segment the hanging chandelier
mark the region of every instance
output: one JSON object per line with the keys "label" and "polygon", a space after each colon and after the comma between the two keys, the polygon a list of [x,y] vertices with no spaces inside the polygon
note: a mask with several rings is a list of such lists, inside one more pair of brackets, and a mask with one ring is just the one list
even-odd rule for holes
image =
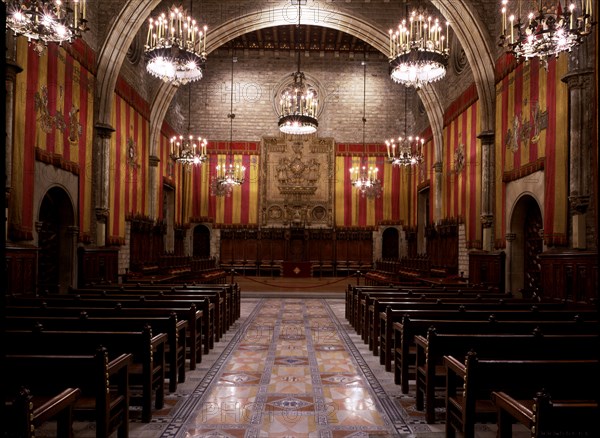
{"label": "hanging chandelier", "polygon": [[424,138],[417,136],[407,135],[407,93],[405,89],[404,98],[404,135],[397,138],[392,138],[385,141],[387,152],[387,158],[388,162],[395,166],[408,166],[420,164],[424,159],[423,152]]}
{"label": "hanging chandelier", "polygon": [[424,139],[417,136],[401,136],[397,138],[398,144],[394,138],[385,141],[387,149],[388,160],[392,165],[399,166],[407,166],[419,164],[424,160],[424,157],[422,151],[424,143]]}
{"label": "hanging chandelier", "polygon": [[207,159],[207,154],[206,150],[207,146],[207,139],[190,135],[186,136],[181,135],[175,136],[170,139],[170,157],[177,162],[188,165],[196,164],[197,165],[203,164]]}
{"label": "hanging chandelier", "polygon": [[[315,88],[305,83],[305,76],[300,67],[301,59],[300,47],[297,47],[298,54],[297,59],[297,71],[291,75],[293,82],[283,89],[280,98],[280,107],[278,125],[281,132],[286,134],[297,135],[301,135],[312,134],[316,132],[318,125],[317,115],[318,109],[318,94]],[[299,0],[298,5],[298,23],[295,30],[299,33],[301,13],[301,3]],[[298,34],[295,41],[299,41]]]}
{"label": "hanging chandelier", "polygon": [[170,139],[170,157],[175,161],[185,165],[199,165],[204,163],[207,159],[207,139],[190,134],[191,130],[191,86],[188,86],[188,120],[187,135],[183,135],[175,136]]}
{"label": "hanging chandelier", "polygon": [[86,8],[86,0],[7,0],[3,0],[7,9],[6,26],[12,30],[15,34],[25,36],[39,55],[43,54],[48,43],[55,43],[70,42],[76,38],[80,38],[83,32],[87,31]]}
{"label": "hanging chandelier", "polygon": [[411,87],[418,88],[441,79],[445,76],[449,56],[448,35],[449,23],[446,22],[445,33],[438,19],[427,16],[421,11],[414,10],[409,16],[408,21],[403,19],[395,32],[390,29],[389,34],[389,52],[390,76],[396,82]]}
{"label": "hanging chandelier", "polygon": [[147,39],[144,49],[147,60],[147,71],[152,75],[166,82],[170,82],[177,86],[201,79],[203,75],[204,64],[206,60],[206,39],[207,27],[199,28],[196,21],[181,7],[172,6],[168,13],[163,13],[156,19],[151,17],[149,21]]}
{"label": "hanging chandelier", "polygon": [[[548,57],[557,56],[560,52],[570,51],[574,47],[580,44],[583,38],[591,32],[591,28],[596,23],[592,20],[593,10],[593,0],[582,0],[579,7],[574,2],[564,9],[560,0],[546,6],[546,0],[530,1],[517,0],[517,12],[510,12],[508,0],[502,0],[502,33],[500,37],[500,45],[515,56],[526,60],[536,57],[546,63]],[[521,17],[522,12],[527,14],[526,18]],[[528,11],[524,8],[522,3],[526,3]]]}
{"label": "hanging chandelier", "polygon": [[237,61],[237,57],[232,57],[231,78],[230,112],[227,116],[230,120],[230,135],[227,154],[225,159],[220,161],[216,167],[216,172],[211,181],[211,195],[222,197],[230,195],[234,187],[242,185],[245,181],[246,168],[242,163],[233,159],[233,154],[231,149],[233,138],[233,122],[235,115],[233,112],[233,92],[234,86],[233,75],[234,65]]}
{"label": "hanging chandelier", "polygon": [[380,180],[378,177],[378,167],[368,165],[368,158],[366,154],[365,138],[366,114],[366,62],[363,61],[363,116],[362,120],[363,128],[362,136],[363,148],[363,154],[359,160],[359,165],[353,166],[350,170],[350,178],[352,186],[358,190],[362,196],[372,199],[378,198],[381,196],[383,188]]}

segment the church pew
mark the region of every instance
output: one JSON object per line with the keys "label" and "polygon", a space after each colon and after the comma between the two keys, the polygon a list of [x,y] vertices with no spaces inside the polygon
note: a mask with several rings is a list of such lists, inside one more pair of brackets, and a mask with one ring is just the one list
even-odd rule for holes
{"label": "church pew", "polygon": [[577,319],[571,321],[559,320],[548,321],[530,320],[498,321],[494,319],[483,321],[467,321],[458,319],[446,320],[421,319],[417,320],[404,316],[401,322],[394,323],[393,351],[393,362],[394,382],[400,385],[404,394],[409,393],[409,381],[415,374],[414,370],[416,349],[413,338],[418,335],[426,335],[429,328],[434,327],[438,333],[489,333],[524,334],[531,333],[536,329],[546,334],[593,334],[598,332],[598,321],[585,321]]}
{"label": "church pew", "polygon": [[[137,332],[145,330],[148,325],[152,334],[157,335],[163,333],[167,335],[167,340],[164,347],[165,353],[165,372],[169,377],[169,383],[170,391],[174,393],[177,382],[181,383],[185,381],[186,334],[188,321],[177,319],[177,315],[173,312],[170,316],[116,317],[90,317],[88,313],[80,313],[79,316],[5,316],[5,326],[7,330],[20,330],[67,331],[82,332],[86,331],[101,332]],[[157,409],[162,408],[162,390],[161,397],[157,397]],[[151,411],[146,410],[146,415]]]}
{"label": "church pew", "polygon": [[36,306],[22,306],[10,305],[5,308],[8,320],[23,318],[58,318],[62,317],[73,318],[126,318],[139,319],[168,318],[174,313],[179,321],[187,321],[185,343],[188,357],[190,361],[190,369],[196,369],[196,364],[202,361],[202,344],[207,354],[209,350],[209,342],[203,335],[205,320],[202,313],[193,305],[188,308],[167,307],[163,308],[125,308],[121,306],[101,307],[62,307],[56,306],[51,308],[44,304]]}
{"label": "church pew", "polygon": [[500,308],[493,311],[461,308],[457,310],[437,309],[438,310],[408,309],[395,310],[387,306],[385,312],[380,312],[380,363],[385,366],[386,371],[392,371],[394,323],[401,322],[403,317],[407,316],[412,319],[449,320],[456,319],[485,321],[491,319],[502,321],[517,320],[533,320],[544,321],[563,320],[568,321],[579,319],[586,321],[598,321],[597,311],[591,306],[585,306],[563,309],[545,309],[535,306],[528,310],[513,310]]}
{"label": "church pew", "polygon": [[73,411],[75,403],[81,396],[81,390],[77,388],[66,388],[62,391],[45,397],[35,396],[24,386],[18,393],[5,402],[5,409],[6,421],[4,425],[7,436],[11,437],[34,438],[36,429],[50,421],[55,421],[56,425],[55,434],[56,438],[73,438]]}
{"label": "church pew", "polygon": [[468,308],[476,308],[484,310],[493,310],[497,308],[518,309],[526,309],[534,306],[548,308],[565,308],[567,303],[555,301],[541,302],[537,300],[532,300],[517,298],[502,298],[483,296],[479,295],[473,296],[452,297],[422,297],[417,301],[411,301],[410,298],[384,295],[385,296],[373,295],[366,297],[365,313],[363,325],[364,341],[369,344],[369,349],[373,351],[373,355],[379,355],[380,313],[386,309],[388,305],[393,309],[414,308],[428,308],[432,305],[438,308],[457,306],[464,305]]}
{"label": "church pew", "polygon": [[[474,438],[475,434],[474,427],[476,422],[492,422],[497,419],[497,411],[492,398],[492,391],[505,391],[524,399],[533,399],[537,392],[543,391],[558,400],[585,400],[589,403],[597,397],[599,387],[597,383],[598,360],[551,359],[517,360],[489,359],[479,359],[476,351],[470,351],[464,357],[444,356],[444,363],[447,377],[446,384],[446,437],[454,438],[457,431],[465,438]],[[575,417],[566,421],[572,425]],[[541,436],[559,436],[549,434]]]}
{"label": "church pew", "polygon": [[[63,294],[59,299],[55,296],[47,297],[10,297],[7,306],[12,307],[22,306],[33,307],[75,307],[84,310],[93,308],[116,309],[128,308],[151,309],[161,309],[169,314],[173,311],[177,313],[179,319],[184,317],[181,313],[189,312],[193,306],[195,312],[197,308],[202,314],[202,330],[204,351],[207,355],[209,350],[214,348],[214,305],[207,299],[200,298],[193,300],[174,300],[170,301],[160,300],[132,299],[100,298],[91,298],[83,300],[83,298],[75,299],[65,299]],[[189,328],[193,327],[190,320]]]}
{"label": "church pew", "polygon": [[[165,370],[166,370],[165,351],[167,335],[163,333],[153,335],[150,327],[146,326],[143,330],[134,332],[114,331],[45,330],[39,327],[33,330],[6,330],[5,335],[6,342],[5,349],[9,354],[32,355],[53,355],[57,356],[86,355],[93,354],[96,349],[101,346],[106,348],[111,356],[122,354],[131,354],[131,361],[129,365],[129,387],[140,387],[142,393],[140,403],[142,407],[142,420],[150,423],[152,416],[152,402],[154,398],[156,408],[161,409],[164,404]],[[169,382],[172,392],[176,389],[178,375],[176,364],[171,363],[170,368],[175,367],[176,372],[170,373]],[[130,394],[130,403],[132,398]]]}
{"label": "church pew", "polygon": [[132,354],[121,354],[111,359],[106,348],[100,348],[91,355],[70,355],[66,356],[48,355],[17,355],[5,354],[3,374],[10,377],[6,384],[25,386],[33,393],[40,395],[53,395],[67,387],[79,388],[82,395],[75,401],[74,412],[75,419],[87,420],[94,419],[96,428],[96,438],[107,438],[116,432],[118,438],[127,438],[129,434],[129,366],[132,360]]}
{"label": "church pew", "polygon": [[513,359],[588,359],[597,357],[596,347],[599,338],[597,334],[589,335],[564,335],[556,334],[544,335],[538,332],[526,335],[520,334],[490,334],[484,333],[456,334],[442,333],[438,334],[434,328],[430,328],[426,337],[419,335],[415,336],[416,352],[416,410],[425,410],[425,416],[427,423],[433,423],[435,419],[434,411],[436,404],[436,389],[444,389],[446,379],[443,356],[455,356],[464,357],[470,349],[476,351],[481,358]]}
{"label": "church pew", "polygon": [[493,391],[491,397],[496,407],[497,413],[498,438],[509,438],[513,436],[512,425],[514,421],[527,427],[531,438],[541,438],[555,436],[590,437],[600,436],[600,424],[597,419],[600,411],[600,406],[597,400],[597,392],[595,400],[586,400],[576,399],[562,400],[554,399],[545,391],[538,392],[534,397],[526,399],[517,399],[502,391]]}
{"label": "church pew", "polygon": [[[226,292],[218,290],[212,291],[156,290],[150,290],[138,289],[134,290],[117,288],[119,289],[106,289],[102,290],[86,289],[73,289],[71,294],[59,296],[58,299],[72,300],[111,299],[115,300],[163,301],[171,302],[189,300],[194,301],[200,299],[207,299],[213,311],[215,341],[219,341],[229,327],[229,317],[230,311],[227,306]],[[52,296],[43,298],[54,298],[57,296]]]}

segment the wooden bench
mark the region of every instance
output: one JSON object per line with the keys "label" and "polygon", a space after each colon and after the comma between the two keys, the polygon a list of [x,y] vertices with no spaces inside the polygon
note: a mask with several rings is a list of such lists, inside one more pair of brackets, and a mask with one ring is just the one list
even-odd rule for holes
{"label": "wooden bench", "polygon": [[407,394],[409,390],[409,379],[414,377],[414,372],[416,348],[414,342],[414,337],[418,335],[426,335],[429,328],[434,327],[438,333],[489,333],[524,334],[532,333],[535,328],[546,334],[593,334],[598,332],[598,321],[585,321],[578,319],[570,321],[563,320],[549,321],[529,320],[499,321],[492,319],[485,321],[467,321],[458,319],[448,320],[438,320],[426,319],[414,320],[405,315],[401,322],[394,323],[393,350],[393,360],[394,382],[401,385],[402,393]]}
{"label": "wooden bench", "polygon": [[[185,381],[186,340],[186,333],[188,324],[187,320],[179,320],[174,312],[167,316],[152,316],[146,315],[142,317],[124,316],[92,317],[85,311],[76,316],[59,315],[51,316],[5,316],[5,324],[8,330],[80,331],[107,332],[111,331],[124,332],[138,332],[146,330],[146,326],[150,326],[151,332],[155,335],[162,333],[168,335],[165,347],[165,371],[169,377],[169,388],[171,392],[175,392],[177,384]],[[162,408],[162,401],[159,407],[157,401],[157,408]]]}
{"label": "wooden bench", "polygon": [[107,438],[116,431],[118,438],[127,438],[129,433],[129,366],[132,361],[132,354],[123,354],[110,359],[108,351],[104,348],[100,348],[92,355],[57,356],[53,355],[17,355],[7,354],[4,359],[3,373],[12,377],[8,384],[28,387],[33,394],[52,396],[68,387],[79,388],[81,396],[75,401],[74,412],[75,419],[89,420],[94,419],[96,426],[96,438]]}
{"label": "wooden bench", "polygon": [[539,331],[528,335],[514,334],[481,334],[477,333],[463,334],[438,334],[434,328],[430,328],[426,338],[419,335],[415,337],[416,351],[416,410],[424,410],[427,423],[435,423],[436,389],[445,390],[446,377],[443,356],[464,357],[469,350],[477,351],[480,357],[485,358],[520,359],[585,359],[592,358],[597,354],[595,350],[599,338],[598,334],[590,335],[543,335]]}
{"label": "wooden bench", "polygon": [[[19,298],[11,298],[7,308],[7,312],[16,312],[18,307],[59,308],[76,308],[83,312],[92,309],[107,309],[106,311],[126,309],[138,309],[139,316],[156,312],[169,314],[173,312],[177,313],[179,319],[188,319],[188,329],[196,332],[188,334],[193,338],[203,337],[204,352],[208,354],[209,350],[214,348],[214,314],[212,310],[214,306],[208,300],[204,299],[181,301],[152,301],[136,299],[131,300],[127,299],[106,298],[98,299],[70,299],[49,297],[39,298],[28,297],[23,299]],[[197,363],[202,359],[198,352],[196,358]],[[201,322],[202,329],[197,329],[197,322]],[[196,343],[188,342],[188,345],[196,345]]]}
{"label": "wooden bench", "polygon": [[[474,427],[476,422],[493,422],[497,417],[497,410],[492,399],[492,391],[509,391],[519,398],[532,399],[538,391],[544,390],[558,399],[585,399],[589,402],[597,397],[599,388],[597,382],[598,360],[548,359],[523,360],[479,359],[476,352],[471,351],[460,359],[452,356],[444,356],[447,379],[446,388],[446,437],[455,438],[457,430],[466,438],[474,438]],[[547,357],[551,357],[552,352],[546,352]]]}
{"label": "wooden bench", "polygon": [[22,388],[17,394],[5,403],[5,410],[6,418],[12,419],[3,423],[8,437],[34,438],[36,429],[50,421],[56,421],[55,437],[60,438],[73,438],[73,411],[75,403],[81,396],[81,390],[77,388],[67,388],[53,396],[33,396],[27,388]]}
{"label": "wooden bench", "polygon": [[547,392],[541,390],[532,399],[516,399],[502,391],[493,391],[491,397],[497,409],[498,438],[512,438],[512,425],[515,421],[525,426],[529,431],[531,438],[542,438],[555,436],[590,437],[600,436],[600,423],[598,422],[599,404],[597,400],[586,400],[573,399],[565,400],[553,400]]}
{"label": "wooden bench", "polygon": [[[186,340],[187,356],[189,360],[189,370],[196,370],[196,364],[202,362],[203,324],[202,311],[196,310],[196,306],[192,306],[188,309],[168,308],[124,308],[120,306],[114,308],[88,307],[51,307],[39,305],[35,307],[25,306],[9,306],[5,307],[7,324],[15,328],[32,328],[32,319],[65,317],[70,318],[82,317],[89,318],[123,318],[151,320],[155,318],[168,318],[175,312],[178,321],[187,321],[185,334]],[[204,339],[206,351],[209,346],[208,341]]]}
{"label": "wooden bench", "polygon": [[446,308],[457,308],[462,305],[467,309],[489,310],[502,309],[529,309],[533,306],[559,309],[567,307],[566,303],[556,301],[542,302],[535,300],[526,300],[518,298],[507,298],[477,295],[469,295],[464,296],[432,297],[423,296],[417,300],[404,297],[375,295],[367,298],[370,303],[366,309],[363,333],[365,342],[368,343],[374,355],[379,355],[379,343],[381,314],[388,306],[395,310],[427,308],[441,309]]}
{"label": "wooden bench", "polygon": [[[138,332],[94,331],[52,331],[40,329],[31,331],[19,330],[7,330],[5,334],[6,343],[5,350],[10,354],[27,354],[50,355],[67,357],[73,355],[91,355],[100,346],[106,348],[111,356],[122,354],[131,354],[131,360],[128,368],[130,389],[140,388],[141,392],[139,403],[142,407],[142,420],[150,423],[152,416],[152,401],[154,397],[156,409],[161,409],[164,404],[165,372],[165,348],[167,340],[167,335],[163,333],[153,335],[149,325],[142,330]],[[135,398],[130,394],[129,403],[133,404]]]}
{"label": "wooden bench", "polygon": [[500,321],[530,320],[547,321],[563,320],[570,321],[577,318],[586,321],[598,321],[598,312],[591,306],[587,306],[576,309],[545,310],[536,306],[528,310],[514,310],[499,308],[493,311],[485,310],[468,310],[464,307],[457,310],[446,310],[442,309],[432,310],[421,309],[395,310],[387,307],[385,312],[380,312],[380,363],[384,364],[386,371],[392,371],[394,336],[394,323],[401,322],[403,317],[407,316],[411,319],[449,320],[458,319],[462,320],[485,321],[492,319]]}

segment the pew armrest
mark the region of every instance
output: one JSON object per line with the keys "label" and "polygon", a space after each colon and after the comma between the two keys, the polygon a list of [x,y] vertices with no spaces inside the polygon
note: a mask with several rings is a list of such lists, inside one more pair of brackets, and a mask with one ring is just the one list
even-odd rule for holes
{"label": "pew armrest", "polygon": [[33,411],[34,426],[38,426],[62,414],[65,410],[72,411],[75,403],[81,396],[81,392],[79,388],[68,388],[35,408],[35,405]]}

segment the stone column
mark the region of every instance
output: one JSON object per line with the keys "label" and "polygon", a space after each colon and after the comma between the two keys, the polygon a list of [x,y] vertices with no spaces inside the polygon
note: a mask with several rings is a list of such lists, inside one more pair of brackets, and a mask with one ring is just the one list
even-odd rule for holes
{"label": "stone column", "polygon": [[593,69],[587,68],[578,68],[564,75],[562,81],[567,84],[569,95],[569,197],[570,213],[572,221],[572,247],[576,249],[586,249],[588,210],[590,203],[592,172],[591,166],[594,161],[592,150],[592,135],[591,131],[594,124],[592,118],[594,101],[593,96],[594,89],[593,85],[594,73]]}
{"label": "stone column", "polygon": [[97,247],[105,246],[107,241],[109,209],[110,155],[110,144],[111,136],[115,130],[112,126],[105,124],[99,123],[95,125],[96,134],[95,139],[95,148],[93,158],[93,182],[92,187],[95,206],[95,215],[92,219],[94,223],[92,229],[95,229],[95,240]]}
{"label": "stone column", "polygon": [[150,218],[154,219],[158,219],[159,204],[158,195],[160,192],[159,187],[160,181],[159,170],[158,168],[160,160],[156,155],[150,155],[148,160],[148,169],[149,173],[148,177],[149,191],[149,196],[148,200],[149,204],[149,212]]}
{"label": "stone column", "polygon": [[442,190],[443,184],[443,164],[440,160],[433,165],[434,171],[434,187],[435,189],[433,199],[434,204],[433,217],[434,223],[438,223],[438,221],[442,219],[442,198],[443,194]]}
{"label": "stone column", "polygon": [[[16,83],[16,76],[23,70],[16,62],[15,57],[16,47],[15,49],[16,40],[11,31],[6,31],[6,42],[7,48],[5,66],[5,113],[6,117],[5,122],[5,194],[5,218],[9,217],[10,194],[12,189],[12,164],[13,146],[14,107]],[[6,232],[9,227],[5,227]],[[5,232],[5,239],[7,237]]]}
{"label": "stone column", "polygon": [[495,134],[491,131],[484,131],[477,136],[481,141],[482,155],[482,171],[481,208],[482,238],[482,249],[486,251],[492,251],[494,248],[494,223],[495,219],[494,215],[495,183],[495,155],[494,146]]}
{"label": "stone column", "polygon": [[69,237],[70,243],[69,247],[71,254],[71,264],[72,268],[70,285],[74,288],[78,288],[78,254],[77,250],[78,246],[78,240],[80,229],[78,226],[67,226],[67,232]]}

